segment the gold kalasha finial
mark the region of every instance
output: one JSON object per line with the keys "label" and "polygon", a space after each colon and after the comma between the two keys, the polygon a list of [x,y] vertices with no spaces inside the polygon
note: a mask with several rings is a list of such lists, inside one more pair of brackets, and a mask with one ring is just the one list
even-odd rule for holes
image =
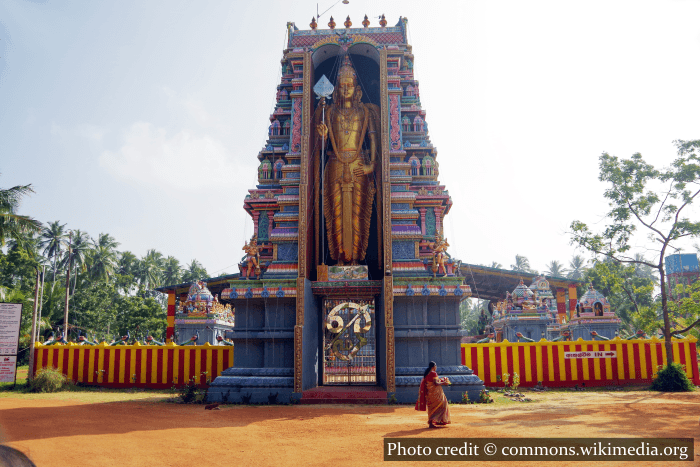
{"label": "gold kalasha finial", "polygon": [[350,19],[349,15],[348,15],[345,22],[344,21],[344,25],[346,28],[350,28],[352,25],[352,23]]}
{"label": "gold kalasha finial", "polygon": [[328,25],[330,28],[331,29],[335,29],[336,24],[332,16],[331,15]]}
{"label": "gold kalasha finial", "polygon": [[387,21],[384,14],[383,13],[379,22],[382,28],[386,27],[387,23]]}
{"label": "gold kalasha finial", "polygon": [[362,23],[365,28],[367,28],[370,24],[370,22],[367,15],[365,13],[364,19]]}
{"label": "gold kalasha finial", "polygon": [[311,21],[310,26],[312,30],[316,30],[317,28],[317,24],[316,19],[314,16],[312,19],[312,23]]}

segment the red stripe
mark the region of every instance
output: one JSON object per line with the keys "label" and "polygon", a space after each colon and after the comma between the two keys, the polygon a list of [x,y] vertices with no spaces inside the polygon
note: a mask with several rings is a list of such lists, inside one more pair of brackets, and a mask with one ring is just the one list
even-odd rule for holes
{"label": "red stripe", "polygon": [[647,379],[650,380],[653,373],[651,354],[651,344],[647,343],[644,343],[645,358],[647,371]]}
{"label": "red stripe", "polygon": [[63,354],[62,369],[62,373],[67,376],[68,375],[69,359],[70,348],[65,348]]}
{"label": "red stripe", "polygon": [[141,374],[142,358],[142,354],[143,350],[141,349],[136,349],[134,353],[135,353],[135,359],[136,357],[135,366],[136,382],[139,384],[145,383],[145,381],[141,381]]}
{"label": "red stripe", "polygon": [[[121,367],[120,361],[121,353],[123,350],[117,347],[114,351],[115,356],[114,361],[114,368],[113,383],[120,383],[119,379],[120,365]],[[129,371],[127,370],[124,375],[128,375]],[[128,376],[126,376],[127,382],[128,380]]]}
{"label": "red stripe", "polygon": [[510,375],[509,382],[512,381],[513,376],[514,372],[513,365],[514,367],[513,358],[513,348],[512,346],[508,346],[506,350],[507,356],[507,373]]}
{"label": "red stripe", "polygon": [[542,364],[543,370],[542,379],[543,383],[549,382],[549,364],[548,349],[551,346],[541,346],[542,356]]}
{"label": "red stripe", "polygon": [[[615,385],[619,385],[619,381],[617,365],[617,360],[617,356],[611,359],[611,367],[612,373],[611,378]],[[610,349],[611,351],[615,351],[617,353],[614,355],[618,355],[617,350],[617,346],[613,344],[614,345],[610,345]]]}
{"label": "red stripe", "polygon": [[125,360],[124,383],[133,384],[133,379],[132,379],[134,375],[131,371],[131,363],[132,349],[124,349],[122,350],[125,354]]}
{"label": "red stripe", "polygon": [[152,356],[153,352],[151,349],[147,349],[149,350],[146,350],[146,381],[144,381],[148,384],[152,384],[156,382],[152,380],[153,362]]}
{"label": "red stripe", "polygon": [[[657,367],[665,365],[665,363],[663,359],[663,353],[662,344],[658,343],[660,344],[655,344],[656,348],[657,358]],[[654,372],[656,372],[658,368],[654,368]]]}
{"label": "red stripe", "polygon": [[212,366],[211,364],[212,370],[212,381],[214,380],[217,375],[218,377],[218,360],[219,350],[217,349],[212,352]]}
{"label": "red stripe", "polygon": [[80,369],[79,366],[80,351],[86,348],[83,347],[81,348],[76,348],[72,349],[73,353],[73,362],[72,379],[79,382],[82,375],[78,373]]}
{"label": "red stripe", "polygon": [[58,348],[55,348],[53,354],[52,367],[58,369],[59,365],[58,360],[59,356],[58,355],[59,353]]}
{"label": "red stripe", "polygon": [[233,366],[233,362],[230,361],[230,357],[231,353],[227,348],[224,352],[223,359],[223,363],[222,367],[223,369],[227,369],[231,366]]}
{"label": "red stripe", "polygon": [[530,345],[529,348],[530,353],[531,375],[532,378],[531,383],[538,383],[539,379],[537,372],[537,366],[536,345]]}
{"label": "red stripe", "polygon": [[101,351],[98,347],[95,352],[94,361],[93,372],[93,381],[94,383],[98,383],[99,379],[98,377],[99,361]]}
{"label": "red stripe", "polygon": [[[162,382],[165,384],[168,385],[174,384],[173,377],[173,373],[174,349],[169,349],[165,352],[167,352],[168,363],[167,374],[167,381]],[[163,363],[162,361],[158,365],[162,367]]]}
{"label": "red stripe", "polygon": [[519,367],[517,371],[519,374],[521,382],[524,383],[526,382],[525,361],[525,350],[524,345],[518,345],[518,352],[519,358],[518,367]]}
{"label": "red stripe", "polygon": [[184,351],[181,349],[175,349],[178,353],[178,381],[176,381],[180,384],[183,384],[187,382],[187,378],[185,378],[184,355]]}
{"label": "red stripe", "polygon": [[198,354],[201,360],[200,369],[200,376],[199,374],[200,385],[206,385],[207,378],[212,376],[208,374],[202,374],[207,372],[207,364],[208,354],[205,350],[201,350],[197,349],[194,353]]}
{"label": "red stripe", "polygon": [[552,345],[552,363],[553,367],[554,379],[551,383],[559,384],[561,381],[559,365],[559,353],[558,351],[560,346],[556,345]]}
{"label": "red stripe", "polygon": [[624,374],[624,380],[630,380],[629,367],[627,343],[623,343],[622,346],[623,355],[622,356],[623,360]]}
{"label": "red stripe", "polygon": [[466,366],[466,354],[465,347],[461,346],[461,362],[463,366]]}
{"label": "red stripe", "polygon": [[[578,360],[577,358],[577,380],[583,384],[585,384],[584,378],[583,375],[583,365],[585,364],[585,360]],[[582,351],[582,346],[580,345],[576,345],[575,347],[575,351],[578,352]]]}
{"label": "red stripe", "polygon": [[696,385],[700,384],[700,378],[698,366],[697,356],[697,352],[696,343],[692,342],[690,343],[691,363],[693,376],[693,380]]}
{"label": "red stripe", "polygon": [[110,361],[110,355],[113,351],[114,350],[110,348],[106,348],[105,350],[104,348],[104,365],[103,367],[104,371],[102,379],[103,383],[107,383],[109,381]]}
{"label": "red stripe", "polygon": [[188,350],[190,354],[189,365],[189,372],[188,370],[189,375],[186,381],[187,382],[189,382],[193,377],[196,382],[199,378],[197,377],[200,375],[196,375],[195,362],[196,355],[197,353],[196,349],[192,349]]}
{"label": "red stripe", "polygon": [[482,379],[486,385],[490,384],[490,372],[489,347],[485,346],[483,351],[484,359],[484,369],[483,371],[484,375]]}
{"label": "red stripe", "polygon": [[498,347],[494,347],[494,351],[496,362],[495,360],[496,372],[496,379],[498,380],[499,375],[502,379],[502,370],[501,365],[502,367],[501,360],[502,360],[501,353],[501,348],[499,345]]}
{"label": "red stripe", "polygon": [[82,375],[82,382],[87,383],[89,378],[89,369],[90,357],[92,353],[90,348],[86,348],[84,352],[83,368]]}
{"label": "red stripe", "polygon": [[[472,346],[470,350],[471,350],[471,360],[472,368],[471,368],[474,373],[478,375],[478,371],[479,363],[477,357],[477,348],[476,346]],[[225,363],[226,365],[226,360],[224,360],[224,368],[226,368]],[[225,352],[225,356],[229,355]]]}
{"label": "red stripe", "polygon": [[[565,372],[565,377],[566,377],[565,381],[572,381],[572,369],[571,364],[572,366],[571,360],[573,359],[566,359],[564,360]],[[566,345],[564,350],[565,352],[569,351],[570,352],[574,350],[572,345]]]}
{"label": "red stripe", "polygon": [[641,379],[641,364],[639,348],[638,344],[629,344],[632,345],[633,351],[633,356],[635,368],[635,372],[634,379],[638,379],[637,380]]}
{"label": "red stripe", "polygon": [[[590,358],[589,360],[588,358],[589,376],[589,382],[595,380],[595,365],[600,363],[600,359],[598,359]],[[589,348],[590,351],[593,347],[591,344]]]}

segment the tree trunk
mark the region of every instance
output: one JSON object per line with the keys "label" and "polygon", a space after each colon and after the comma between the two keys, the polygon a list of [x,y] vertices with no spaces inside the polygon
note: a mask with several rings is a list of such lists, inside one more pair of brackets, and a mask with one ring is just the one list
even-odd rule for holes
{"label": "tree trunk", "polygon": [[664,325],[664,343],[666,351],[666,363],[669,367],[673,362],[673,348],[670,331],[671,330],[670,323],[670,319],[668,314],[666,288],[666,283],[664,274],[663,259],[664,248],[661,253],[658,269],[660,273],[661,296],[662,302],[662,310]]}

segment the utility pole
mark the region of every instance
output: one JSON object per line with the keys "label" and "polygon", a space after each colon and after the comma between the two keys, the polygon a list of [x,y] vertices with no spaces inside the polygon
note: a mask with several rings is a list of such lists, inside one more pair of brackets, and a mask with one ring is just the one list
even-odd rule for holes
{"label": "utility pole", "polygon": [[38,342],[40,331],[42,314],[43,304],[43,297],[45,277],[45,266],[43,264],[41,274],[41,283],[40,287],[41,289],[39,300],[38,321],[36,332],[36,339]]}
{"label": "utility pole", "polygon": [[71,269],[72,261],[72,231],[70,231],[69,239],[68,262],[66,281],[65,308],[64,322],[63,337],[67,342],[68,339],[68,326],[69,304],[70,273]]}
{"label": "utility pole", "polygon": [[41,271],[37,266],[37,274],[35,286],[35,295],[33,307],[32,319],[32,323],[30,343],[29,368],[28,373],[28,378],[29,380],[33,379],[34,367],[35,341],[37,322],[37,307],[39,296],[39,287]]}

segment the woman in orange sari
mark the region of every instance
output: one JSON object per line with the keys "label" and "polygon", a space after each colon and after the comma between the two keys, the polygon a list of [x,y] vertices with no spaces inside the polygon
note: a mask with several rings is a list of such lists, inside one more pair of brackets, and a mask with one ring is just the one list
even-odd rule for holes
{"label": "woman in orange sari", "polygon": [[443,385],[447,385],[450,383],[445,379],[439,378],[436,371],[436,363],[431,361],[424,374],[424,377],[421,383],[419,397],[415,407],[416,410],[425,411],[427,407],[429,421],[428,419],[429,428],[436,428],[436,426],[443,426],[451,423],[448,401],[441,387]]}

